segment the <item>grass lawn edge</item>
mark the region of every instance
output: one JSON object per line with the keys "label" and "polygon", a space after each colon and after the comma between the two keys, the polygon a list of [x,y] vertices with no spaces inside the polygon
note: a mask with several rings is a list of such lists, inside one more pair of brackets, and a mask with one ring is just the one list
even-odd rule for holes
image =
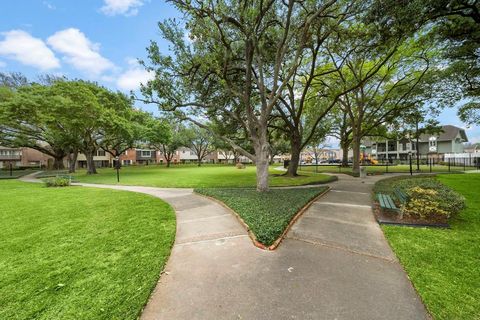
{"label": "grass lawn edge", "polygon": [[331,186],[326,186],[326,189],[320,193],[308,202],[299,210],[295,214],[290,221],[288,225],[277,239],[272,244],[268,246],[258,241],[254,233],[250,229],[250,228],[240,215],[222,201],[213,197],[205,195],[194,190],[194,193],[217,203],[225,208],[233,214],[240,223],[246,230],[253,244],[257,247],[263,250],[273,251],[273,250],[277,249],[280,244],[290,229],[303,214],[312,204],[331,190]]}

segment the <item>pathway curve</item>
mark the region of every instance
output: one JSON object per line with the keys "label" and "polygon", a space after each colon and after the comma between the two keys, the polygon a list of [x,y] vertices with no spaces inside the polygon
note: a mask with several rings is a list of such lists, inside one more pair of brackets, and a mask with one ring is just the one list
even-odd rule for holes
{"label": "pathway curve", "polygon": [[146,320],[157,319],[427,319],[428,315],[405,273],[393,254],[373,217],[369,192],[378,177],[369,177],[362,180],[339,174],[339,181],[330,184],[332,190],[310,207],[293,227],[277,250],[265,251],[254,247],[246,232],[226,208],[193,193],[191,189],[163,189],[146,187],[95,185],[81,184],[86,186],[124,190],[146,193],[160,198],[171,204],[177,212],[177,236],[168,264],[141,317]]}

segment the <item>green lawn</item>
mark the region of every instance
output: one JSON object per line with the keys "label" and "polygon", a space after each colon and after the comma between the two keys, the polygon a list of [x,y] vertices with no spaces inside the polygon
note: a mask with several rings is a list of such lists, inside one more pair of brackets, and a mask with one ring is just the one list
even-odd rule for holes
{"label": "green lawn", "polygon": [[267,246],[273,244],[275,240],[279,238],[297,212],[311,200],[326,189],[326,187],[317,187],[313,188],[293,189],[272,189],[268,192],[264,193],[260,193],[253,189],[242,189],[238,188],[224,189],[217,188],[201,189],[195,189],[196,192],[218,199],[224,203],[238,214],[245,222],[256,237],[258,241]]}
{"label": "green lawn", "polygon": [[451,221],[452,229],[416,228],[389,226],[382,226],[385,234],[427,307],[435,319],[480,319],[480,174],[461,174],[439,175],[438,179],[451,188],[464,195],[467,201],[467,208]]}
{"label": "green lawn", "polygon": [[11,180],[0,181],[0,319],[136,319],[154,287],[170,253],[176,229],[174,211],[168,204],[154,197],[128,192],[78,187],[58,188],[47,188],[40,184],[32,184]]}
{"label": "green lawn", "polygon": [[[323,173],[321,172],[338,173],[352,173],[352,167],[346,168],[341,168],[337,165],[331,166],[324,165],[316,167],[314,166],[305,165],[298,168],[300,172],[316,172]],[[410,165],[391,165],[387,167],[389,173],[405,173],[410,171]],[[387,169],[386,166],[366,166],[367,173],[385,173]],[[449,172],[448,166],[436,165],[432,167],[432,172],[440,173],[444,173]],[[431,168],[427,165],[420,165],[420,173],[429,173]],[[464,171],[463,166],[451,166],[450,169],[451,172],[457,172]],[[466,171],[473,170],[477,169],[473,167],[466,167]],[[412,167],[413,172],[417,172],[415,163]]]}
{"label": "green lawn", "polygon": [[[120,184],[127,185],[137,185],[159,187],[200,188],[209,187],[252,187],[256,185],[255,176],[255,166],[249,166],[245,169],[238,169],[233,166],[209,165],[200,167],[189,165],[178,165],[167,168],[163,166],[149,165],[151,166],[135,166],[123,167],[120,171]],[[312,184],[329,182],[336,177],[326,175],[311,173],[302,173],[301,176],[293,178],[282,176],[283,172],[276,170],[273,167],[270,169],[271,175],[270,181],[272,186],[282,186]],[[95,175],[87,175],[83,170],[75,175],[75,180],[81,182],[107,184],[117,184],[115,169],[108,168],[98,170],[99,173]]]}

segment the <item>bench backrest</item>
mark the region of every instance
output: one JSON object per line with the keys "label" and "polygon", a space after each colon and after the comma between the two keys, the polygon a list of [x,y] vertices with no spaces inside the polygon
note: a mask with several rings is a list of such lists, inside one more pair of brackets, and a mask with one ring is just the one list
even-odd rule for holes
{"label": "bench backrest", "polygon": [[407,202],[408,198],[408,194],[407,194],[402,190],[400,188],[396,187],[395,189],[394,187],[394,192],[396,197],[399,201],[403,203]]}

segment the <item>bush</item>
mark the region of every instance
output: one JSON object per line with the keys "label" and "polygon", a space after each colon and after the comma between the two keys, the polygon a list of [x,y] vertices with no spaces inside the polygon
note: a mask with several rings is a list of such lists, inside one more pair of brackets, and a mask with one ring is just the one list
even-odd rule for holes
{"label": "bush", "polygon": [[443,217],[448,218],[450,213],[442,209],[438,200],[438,194],[435,190],[429,189],[424,189],[420,187],[414,187],[407,192],[409,199],[407,203],[402,207],[402,211],[405,215],[410,216],[414,216],[419,218],[426,219],[437,217]]}
{"label": "bush", "polygon": [[443,218],[449,218],[462,210],[465,206],[465,200],[463,196],[457,193],[433,178],[414,178],[412,179],[403,179],[395,181],[394,185],[404,191],[409,195],[409,199],[406,204],[402,209],[405,214],[422,218],[431,218],[437,216]]}
{"label": "bush", "polygon": [[244,169],[247,167],[242,163],[237,163],[236,166],[237,169]]}
{"label": "bush", "polygon": [[69,177],[62,177],[58,176],[56,177],[47,179],[45,182],[47,187],[66,187],[71,185],[71,178]]}

